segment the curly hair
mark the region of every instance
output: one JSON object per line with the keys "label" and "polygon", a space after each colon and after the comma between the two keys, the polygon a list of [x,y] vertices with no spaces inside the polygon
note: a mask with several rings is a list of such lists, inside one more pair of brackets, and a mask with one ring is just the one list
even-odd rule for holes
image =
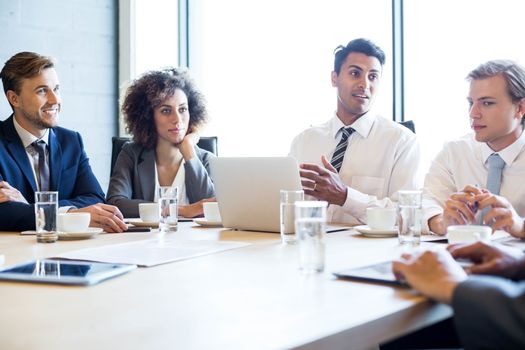
{"label": "curly hair", "polygon": [[188,130],[194,130],[206,122],[207,118],[207,114],[204,97],[191,78],[187,69],[181,68],[168,67],[164,69],[146,72],[137,79],[133,81],[126,91],[125,97],[121,108],[126,124],[127,131],[132,135],[135,142],[145,147],[150,149],[154,148],[157,142],[157,136],[154,119],[154,109],[160,106],[167,99],[173,96],[176,89],[182,90],[186,95],[188,99],[188,106],[190,117]]}

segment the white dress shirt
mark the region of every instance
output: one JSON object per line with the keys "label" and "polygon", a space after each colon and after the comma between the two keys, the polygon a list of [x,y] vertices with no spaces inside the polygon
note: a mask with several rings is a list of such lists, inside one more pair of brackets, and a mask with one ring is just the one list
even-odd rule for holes
{"label": "white dress shirt", "polygon": [[[185,161],[183,158],[173,182],[171,186],[178,188],[177,198],[178,196],[178,205],[189,205],[189,200],[187,196],[185,184],[185,166],[184,168]],[[158,193],[158,189],[160,186],[158,179],[158,174],[157,165],[155,162],[155,188],[154,201],[157,202],[159,198]]]}
{"label": "white dress shirt", "polygon": [[[418,170],[420,155],[420,150],[415,134],[405,127],[399,124],[368,112],[350,126],[356,130],[349,138],[348,145],[339,174],[343,182],[348,186],[347,197],[343,206],[330,205],[327,214],[327,220],[331,222],[357,224],[366,222],[366,207],[394,207],[397,196],[397,191],[403,189],[420,189]],[[341,127],[345,126],[335,114],[332,119],[320,126],[311,127],[295,137],[292,143],[290,155],[296,158],[299,163],[310,163],[322,165],[321,156],[325,155],[329,161],[342,136]]]}
{"label": "white dress shirt", "polygon": [[39,182],[37,178],[38,168],[38,162],[35,162],[34,152],[37,152],[32,147],[28,147],[34,142],[40,140],[44,141],[47,146],[49,146],[49,133],[47,128],[43,137],[39,139],[28,131],[23,128],[17,121],[16,118],[13,118],[13,123],[16,130],[21,140],[32,168],[35,181],[37,187],[40,191],[40,186]]}
{"label": "white dress shirt", "polygon": [[457,140],[445,143],[444,147],[432,163],[429,171],[425,178],[423,203],[424,215],[424,230],[428,231],[428,220],[434,216],[443,213],[445,202],[453,193],[463,190],[466,185],[478,185],[485,189],[488,172],[487,158],[492,154],[497,153],[505,162],[505,167],[503,168],[500,195],[504,197],[509,201],[520,216],[525,217],[525,187],[522,183],[525,175],[525,132],[515,142],[499,152],[494,152],[486,143],[476,141],[473,134],[469,134]]}

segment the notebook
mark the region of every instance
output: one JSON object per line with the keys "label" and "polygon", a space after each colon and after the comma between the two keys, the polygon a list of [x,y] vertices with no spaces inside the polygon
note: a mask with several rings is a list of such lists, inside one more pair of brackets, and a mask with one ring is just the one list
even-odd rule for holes
{"label": "notebook", "polygon": [[242,230],[280,232],[280,190],[302,190],[298,165],[295,159],[291,157],[218,157],[210,159],[210,168],[223,225],[225,227]]}

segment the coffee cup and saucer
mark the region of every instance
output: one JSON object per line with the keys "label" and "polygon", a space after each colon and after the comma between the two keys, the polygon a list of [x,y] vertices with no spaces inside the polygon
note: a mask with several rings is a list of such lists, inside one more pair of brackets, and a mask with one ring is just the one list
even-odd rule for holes
{"label": "coffee cup and saucer", "polygon": [[367,220],[367,225],[360,225],[353,228],[364,236],[369,237],[376,238],[397,237],[398,233],[398,230],[396,226],[397,218],[397,210],[394,208],[379,208],[376,207],[372,208],[367,208],[366,212]]}
{"label": "coffee cup and saucer", "polygon": [[132,219],[126,221],[136,227],[144,227],[157,228],[159,225],[160,212],[159,211],[159,203],[154,202],[152,203],[139,203],[139,213],[140,219]]}
{"label": "coffee cup and saucer", "polygon": [[57,223],[58,234],[58,238],[62,240],[81,239],[86,239],[91,238],[100,233],[103,232],[103,228],[89,227],[91,217],[90,213],[80,212],[74,212],[72,213],[64,213],[58,214]]}
{"label": "coffee cup and saucer", "polygon": [[204,202],[203,205],[204,218],[196,218],[192,221],[202,226],[214,227],[218,227],[222,226],[222,222],[218,204],[218,202]]}

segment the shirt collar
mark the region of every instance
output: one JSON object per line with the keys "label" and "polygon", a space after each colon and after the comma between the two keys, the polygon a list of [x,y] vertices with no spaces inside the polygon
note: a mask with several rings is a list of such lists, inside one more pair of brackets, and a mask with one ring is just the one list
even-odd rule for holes
{"label": "shirt collar", "polygon": [[17,132],[21,140],[24,147],[25,148],[26,148],[35,141],[40,140],[44,141],[48,146],[49,144],[49,129],[46,129],[45,135],[40,138],[40,139],[36,137],[28,131],[21,126],[17,121],[15,117],[13,115],[13,122],[15,129]]}
{"label": "shirt collar", "polygon": [[369,111],[360,117],[353,123],[347,126],[342,123],[334,111],[334,116],[331,123],[331,133],[335,139],[338,137],[339,133],[341,133],[341,128],[346,128],[351,127],[359,134],[364,138],[368,137],[374,123],[375,119],[375,115]]}
{"label": "shirt collar", "polygon": [[491,154],[495,153],[499,154],[504,161],[507,166],[513,163],[518,156],[523,150],[525,146],[525,132],[522,132],[519,138],[513,143],[502,150],[498,152],[494,152],[484,141],[481,146],[481,150],[482,160],[485,165],[488,158]]}

